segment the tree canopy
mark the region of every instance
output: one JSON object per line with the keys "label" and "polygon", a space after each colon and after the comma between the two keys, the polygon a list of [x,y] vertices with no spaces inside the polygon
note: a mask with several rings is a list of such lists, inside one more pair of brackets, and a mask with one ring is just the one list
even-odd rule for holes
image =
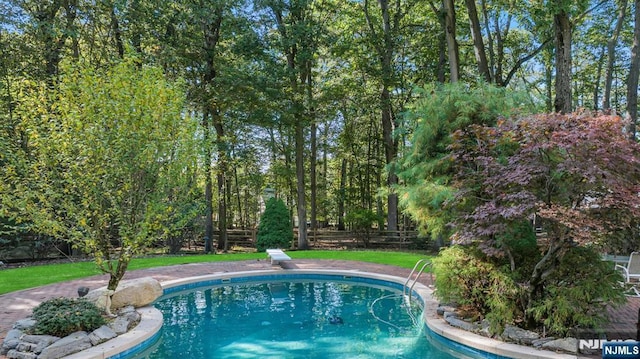
{"label": "tree canopy", "polygon": [[[636,139],[639,18],[637,1],[571,1],[523,2],[498,0],[468,1],[396,0],[374,1],[258,0],[197,2],[192,0],[162,1],[11,0],[0,5],[0,165],[4,168],[0,185],[0,233],[3,242],[82,238],[151,239],[176,249],[188,239],[204,243],[207,251],[227,250],[226,229],[257,227],[264,188],[271,188],[285,204],[298,227],[298,247],[307,248],[307,222],[313,231],[322,226],[348,227],[359,212],[371,214],[377,230],[422,229],[443,240],[455,232],[450,224],[467,210],[439,211],[458,199],[456,168],[448,156],[457,140],[452,133],[495,125],[514,114],[560,112],[567,115],[580,109],[606,110],[611,116],[626,115],[616,129],[631,139]],[[630,218],[632,213],[611,211],[606,216]],[[551,204],[546,212],[536,209],[542,216],[558,209]],[[137,252],[137,245],[116,247]],[[574,179],[562,176],[560,183]]]}

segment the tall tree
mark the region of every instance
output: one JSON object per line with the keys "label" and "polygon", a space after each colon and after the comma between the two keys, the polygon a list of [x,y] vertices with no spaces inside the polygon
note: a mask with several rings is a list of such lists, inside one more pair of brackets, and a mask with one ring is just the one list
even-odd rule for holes
{"label": "tall tree", "polygon": [[638,86],[640,71],[640,0],[635,0],[634,21],[634,31],[630,69],[627,84],[627,110],[630,122],[629,125],[629,137],[635,140],[636,136],[638,111],[637,107],[638,99]]}
{"label": "tall tree", "polygon": [[287,1],[280,0],[276,1],[265,1],[264,4],[272,14],[279,37],[279,50],[286,60],[286,64],[288,84],[288,98],[290,105],[286,116],[290,117],[294,129],[295,151],[296,185],[296,202],[298,222],[298,249],[308,249],[307,228],[305,170],[305,130],[309,122],[310,109],[305,104],[304,98],[309,96],[312,77],[310,73],[314,65],[313,58],[317,51],[316,32],[319,31],[319,27],[313,16],[313,0],[293,0]]}
{"label": "tall tree", "polygon": [[465,4],[467,9],[469,20],[475,55],[479,74],[485,81],[490,82],[493,80],[489,70],[489,66],[486,54],[480,23],[478,16],[476,2],[475,0],[465,0]]}
{"label": "tall tree", "polygon": [[442,0],[442,7],[444,15],[445,33],[450,71],[450,82],[455,83],[460,79],[460,62],[458,44],[456,37],[456,19],[455,4],[453,0]]}
{"label": "tall tree", "polygon": [[602,107],[603,110],[609,110],[611,107],[611,90],[613,79],[614,64],[616,58],[615,51],[619,36],[623,26],[626,16],[627,4],[627,0],[620,0],[618,7],[618,13],[614,28],[611,35],[608,40],[606,45],[607,51],[607,60],[605,84],[605,90],[603,98]]}
{"label": "tall tree", "polygon": [[553,4],[554,12],[553,14],[555,35],[555,67],[556,71],[554,108],[556,112],[565,113],[570,113],[572,110],[572,89],[571,76],[572,66],[571,49],[572,43],[571,39],[572,35],[572,25],[567,7],[567,0],[554,0]]}
{"label": "tall tree", "polygon": [[397,111],[393,106],[392,93],[396,88],[399,78],[396,68],[396,57],[401,45],[399,41],[405,16],[410,12],[415,2],[396,0],[378,0],[378,6],[379,15],[375,17],[372,13],[373,7],[369,1],[365,0],[361,6],[365,17],[372,45],[375,52],[380,73],[380,88],[379,101],[381,124],[386,163],[390,166],[387,175],[387,229],[392,232],[398,229],[398,196],[394,188],[398,183],[398,176],[392,165],[397,160],[399,144],[394,132],[398,126]]}

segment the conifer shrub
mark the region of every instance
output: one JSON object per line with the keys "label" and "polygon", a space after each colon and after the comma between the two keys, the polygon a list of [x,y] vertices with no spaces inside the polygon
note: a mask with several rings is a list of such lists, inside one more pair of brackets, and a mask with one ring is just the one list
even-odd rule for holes
{"label": "conifer shrub", "polygon": [[102,315],[102,311],[93,303],[83,298],[74,299],[61,297],[43,302],[33,309],[33,319],[37,322],[33,330],[33,334],[52,335],[60,337],[64,337],[78,331],[83,331],[90,332],[105,324],[106,322]]}
{"label": "conifer shrub", "polygon": [[288,209],[281,199],[272,198],[267,201],[265,210],[260,219],[256,242],[256,247],[258,252],[263,252],[269,248],[285,248],[289,246],[293,239],[293,231]]}

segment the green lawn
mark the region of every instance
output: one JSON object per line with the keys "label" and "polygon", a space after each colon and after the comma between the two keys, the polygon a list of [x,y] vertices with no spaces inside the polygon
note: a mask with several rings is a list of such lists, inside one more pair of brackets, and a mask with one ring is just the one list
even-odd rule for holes
{"label": "green lawn", "polygon": [[[93,262],[76,262],[63,264],[41,265],[12,269],[0,270],[0,295],[10,292],[80,278],[101,274]],[[294,251],[286,252],[294,259],[323,259],[350,260],[392,265],[407,268],[412,268],[418,260],[429,257],[429,255],[405,252],[375,251],[331,251],[311,250],[309,251]],[[129,266],[129,270],[193,263],[227,261],[235,261],[255,259],[262,259],[266,258],[266,253],[235,253],[231,254],[224,254],[172,256],[168,255],[133,259]]]}

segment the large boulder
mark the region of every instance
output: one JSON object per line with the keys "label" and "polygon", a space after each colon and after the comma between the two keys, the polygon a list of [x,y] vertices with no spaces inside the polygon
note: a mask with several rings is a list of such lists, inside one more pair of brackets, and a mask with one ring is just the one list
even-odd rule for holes
{"label": "large boulder", "polygon": [[113,316],[111,309],[112,307],[111,298],[114,293],[114,290],[109,290],[105,288],[101,288],[95,290],[89,291],[83,298],[93,303],[108,316]]}
{"label": "large boulder", "polygon": [[115,310],[121,308],[128,306],[132,306],[136,308],[147,306],[153,302],[163,294],[163,290],[160,284],[156,279],[149,277],[145,277],[141,278],[135,279],[120,282],[115,292],[111,298],[111,309]]}

